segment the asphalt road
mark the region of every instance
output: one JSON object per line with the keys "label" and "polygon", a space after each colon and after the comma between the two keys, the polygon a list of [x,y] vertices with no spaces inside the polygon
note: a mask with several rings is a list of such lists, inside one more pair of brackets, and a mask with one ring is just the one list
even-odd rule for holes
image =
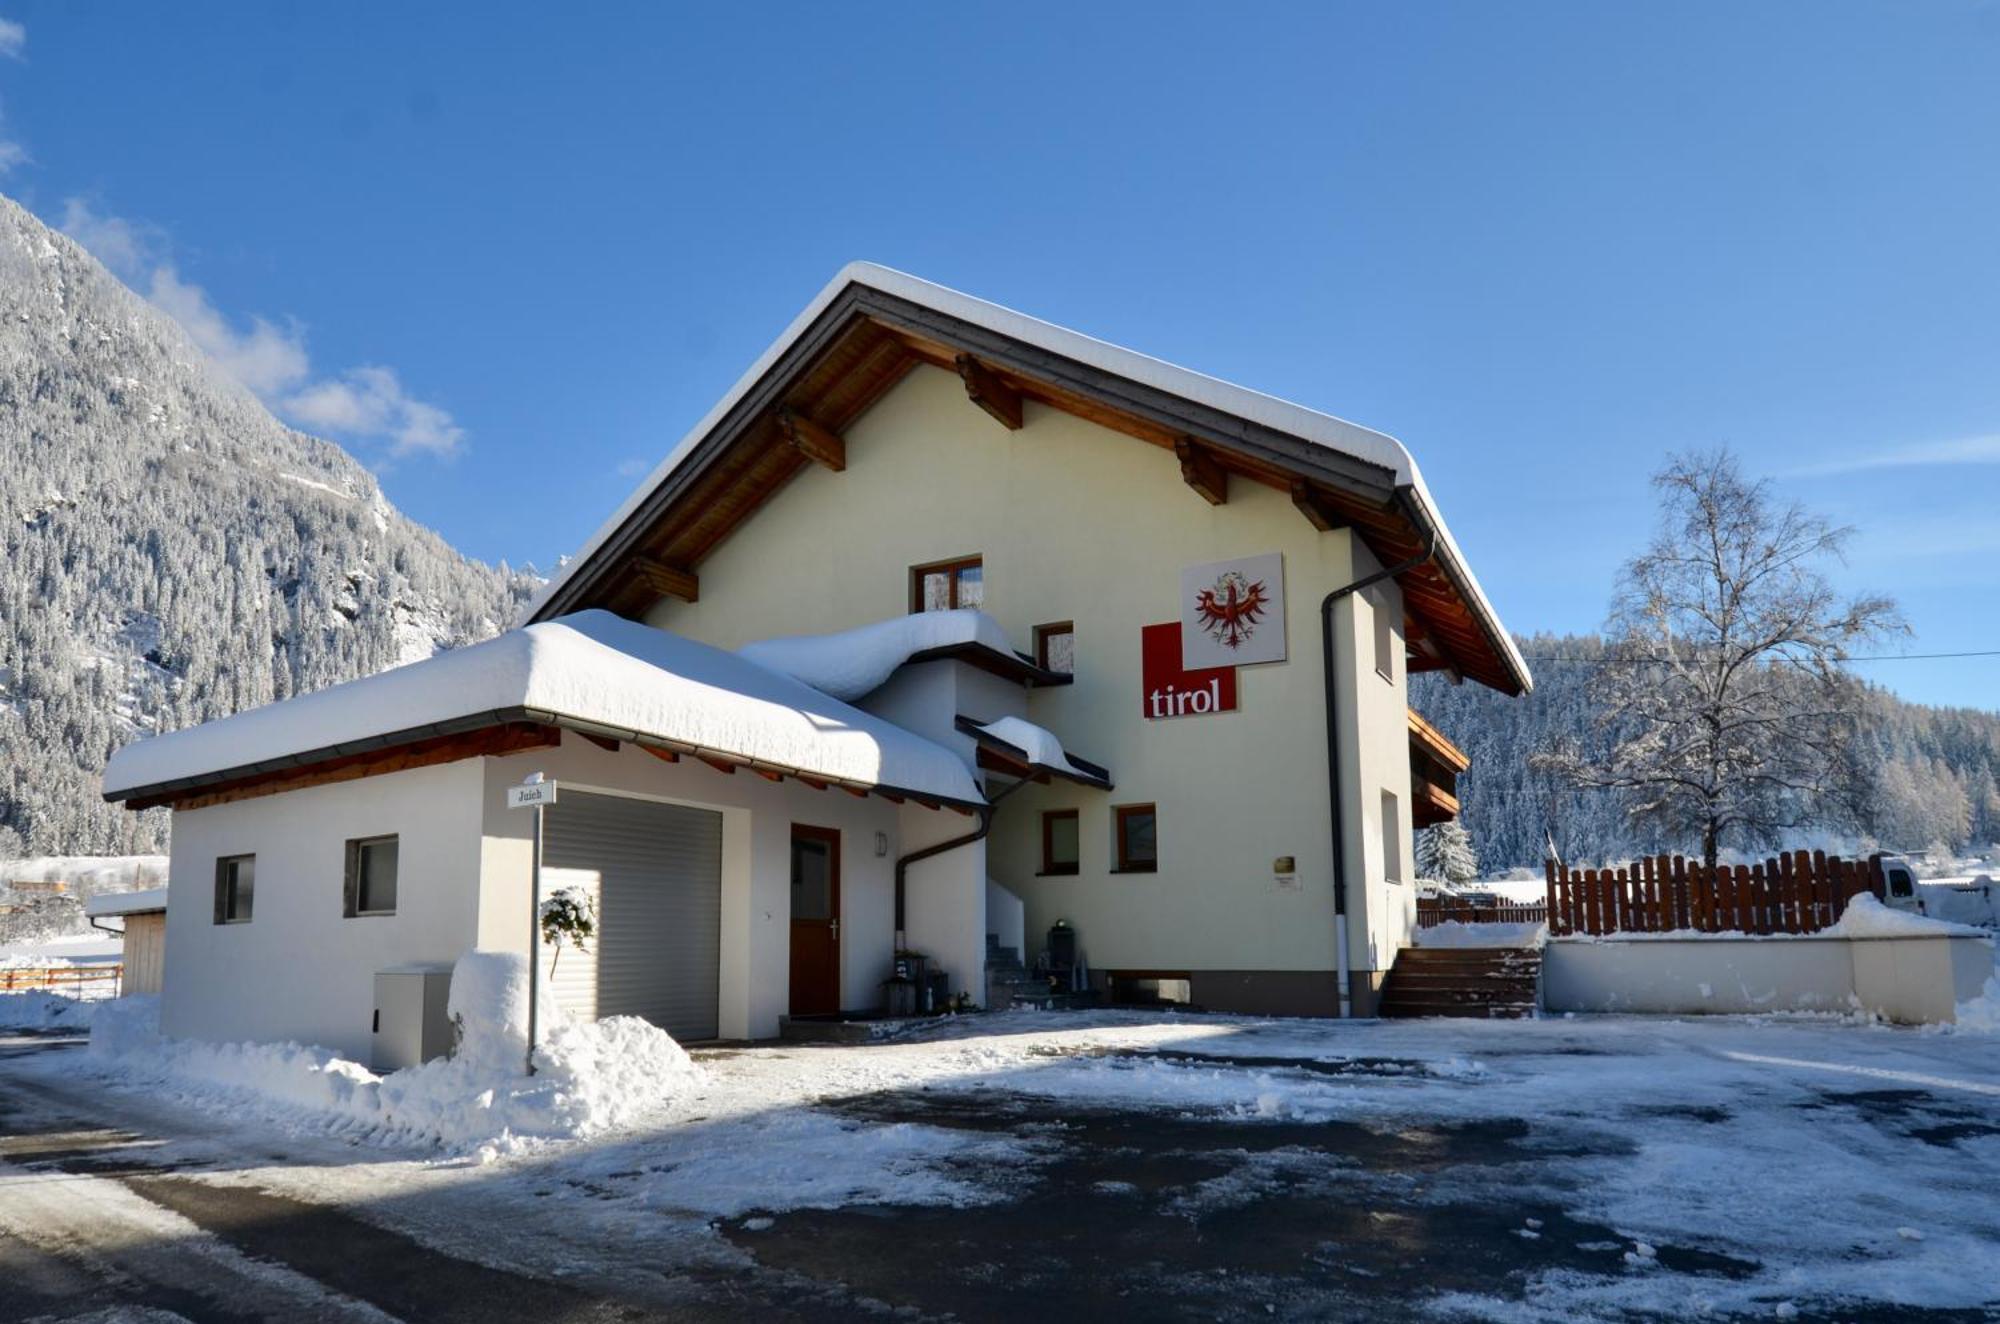
{"label": "asphalt road", "polygon": [[[1617,1154],[1615,1134],[1551,1131],[1533,1118],[1413,1123],[1399,1131],[1326,1121],[1243,1120],[1063,1104],[1014,1094],[893,1090],[820,1105],[863,1124],[912,1123],[1009,1135],[1039,1146],[1043,1158],[1003,1200],[967,1208],[853,1205],[680,1224],[695,1234],[663,1235],[661,1213],[637,1208],[629,1237],[572,1241],[561,1256],[529,1256],[576,1216],[573,1201],[536,1199],[554,1192],[472,1181],[426,1189],[420,1208],[339,1204],[322,1178],[343,1156],[247,1127],[237,1135],[207,1119],[96,1094],[60,1073],[8,1071],[8,1058],[78,1051],[72,1046],[0,1037],[0,1321],[481,1320],[772,1320],[1310,1319],[1429,1320],[1431,1294],[1455,1291],[1517,1299],[1527,1269],[1615,1275],[1629,1239],[1489,1182],[1453,1184],[1453,1175],[1565,1153]],[[1657,1261],[1677,1274],[1726,1279],[1755,1272],[1755,1262],[1663,1243]],[[1804,1311],[1798,1319],[1971,1321],[1980,1312]],[[1827,1095],[1828,1106],[1934,1110],[1940,1101],[1875,1093]],[[620,1210],[636,1173],[599,1175],[584,1194]],[[1366,1059],[1303,1069],[1392,1075],[1410,1064]],[[1208,1058],[1218,1068],[1268,1069],[1263,1059]],[[269,1189],[286,1169],[313,1179]],[[1449,1193],[1470,1185],[1486,1192],[1475,1202]],[[552,1168],[545,1185],[578,1184]],[[1925,1144],[1963,1138],[1922,1132]]]}

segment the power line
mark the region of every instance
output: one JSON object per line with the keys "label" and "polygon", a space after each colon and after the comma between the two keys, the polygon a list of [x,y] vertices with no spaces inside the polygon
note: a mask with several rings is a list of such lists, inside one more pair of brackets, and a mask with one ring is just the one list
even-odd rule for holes
{"label": "power line", "polygon": [[[2000,657],[2000,649],[1970,651],[1852,656],[1840,660],[1844,662],[1870,662],[1954,659],[1989,657]],[[1602,665],[1619,659],[1608,657],[1572,657],[1524,654],[1525,660],[1537,663],[1568,663],[1588,665]],[[1636,659],[1621,659],[1655,662],[1682,660],[1655,656]]]}

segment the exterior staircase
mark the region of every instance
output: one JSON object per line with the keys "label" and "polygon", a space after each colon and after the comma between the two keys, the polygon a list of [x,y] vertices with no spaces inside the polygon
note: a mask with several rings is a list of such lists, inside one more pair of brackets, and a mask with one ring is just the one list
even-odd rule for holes
{"label": "exterior staircase", "polygon": [[1021,1005],[1053,1009],[1064,1009],[1099,1005],[1099,995],[1093,990],[1055,992],[1050,989],[1047,978],[1038,977],[1023,964],[1020,954],[1014,947],[1001,947],[997,935],[988,933],[987,938],[986,976],[988,1010],[998,1011]]}
{"label": "exterior staircase", "polygon": [[1436,948],[1408,947],[1402,949],[1383,984],[1379,1014],[1384,1017],[1526,1018],[1534,1016],[1538,1006],[1542,953],[1537,949],[1509,947],[1481,948]]}
{"label": "exterior staircase", "polygon": [[1004,1010],[1020,1002],[1042,1002],[1049,993],[1046,981],[1037,979],[1024,965],[1017,948],[1000,946],[998,935],[989,933],[986,938],[986,965],[987,1009]]}

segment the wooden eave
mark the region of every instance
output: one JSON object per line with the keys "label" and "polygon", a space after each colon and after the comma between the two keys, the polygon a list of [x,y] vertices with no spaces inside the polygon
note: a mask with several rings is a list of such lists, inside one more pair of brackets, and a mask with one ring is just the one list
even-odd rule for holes
{"label": "wooden eave", "polygon": [[104,795],[134,811],[164,806],[183,810],[484,756],[496,756],[558,745],[567,730],[605,748],[628,742],[669,763],[688,755],[726,774],[744,768],[774,782],[792,778],[815,789],[839,788],[858,795],[874,794],[898,804],[910,799],[929,808],[969,813],[985,807],[981,803],[885,784],[837,779],[816,772],[545,711],[521,708],[484,713],[242,766]]}
{"label": "wooden eave", "polygon": [[1412,785],[1414,810],[1411,825],[1418,830],[1458,818],[1461,803],[1454,792],[1433,782],[1414,778]]}
{"label": "wooden eave", "polygon": [[983,643],[972,641],[919,650],[909,655],[904,665],[939,660],[959,661],[999,678],[1030,687],[1047,687],[1067,685],[1074,683],[1073,675],[1043,668],[1029,658],[1017,653],[999,651]]}
{"label": "wooden eave", "polygon": [[1411,707],[1407,713],[1411,745],[1433,759],[1454,775],[1464,772],[1470,766],[1470,758],[1417,711]]}
{"label": "wooden eave", "polygon": [[959,714],[955,721],[956,729],[973,740],[978,747],[976,759],[979,767],[1014,777],[1045,783],[1053,776],[1102,790],[1113,790],[1114,785],[1108,768],[1065,750],[1065,755],[1076,770],[1075,773],[1031,762],[1027,751],[984,730],[978,720]]}
{"label": "wooden eave", "polygon": [[[1314,527],[1349,527],[1384,566],[1407,563],[1431,545],[1436,533],[1409,489],[1396,487],[1392,470],[1102,369],[868,286],[854,283],[835,298],[750,387],[536,613],[538,621],[593,606],[638,618],[661,596],[659,566],[693,577],[703,560],[812,460],[790,438],[779,416],[786,409],[836,439],[919,364],[952,372],[989,394],[999,387],[1041,407],[1058,409],[1173,453],[1209,499],[1224,495],[1230,476],[1285,491]],[[1439,559],[1400,574],[1407,616],[1418,622],[1429,651],[1425,663],[1511,694],[1524,688],[1507,661],[1507,648],[1470,604],[1474,594]],[[994,428],[993,445],[1007,445],[1005,431]]]}

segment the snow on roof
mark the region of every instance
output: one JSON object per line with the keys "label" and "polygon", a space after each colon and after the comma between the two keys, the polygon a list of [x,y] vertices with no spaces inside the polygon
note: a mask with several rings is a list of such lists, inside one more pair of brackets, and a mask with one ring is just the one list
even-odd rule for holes
{"label": "snow on roof", "polygon": [[86,902],[85,911],[87,917],[109,917],[162,911],[166,909],[168,900],[168,887],[118,893],[109,893],[93,896]]}
{"label": "snow on roof", "polygon": [[1031,764],[1074,779],[1097,785],[1105,781],[1101,774],[1081,768],[1071,761],[1060,739],[1048,730],[1018,717],[1008,716],[978,726],[978,730],[997,740],[1022,751]]}
{"label": "snow on roof", "polygon": [[999,623],[974,608],[910,614],[831,634],[791,636],[753,642],[738,650],[739,655],[766,668],[791,677],[842,701],[853,701],[877,689],[914,655],[936,648],[975,644],[1012,656],[1009,643]]}
{"label": "snow on roof", "polygon": [[1438,534],[1438,556],[1454,566],[1469,595],[1469,603],[1526,687],[1533,685],[1530,671],[1443,521],[1411,454],[1399,441],[1381,432],[1139,353],[871,262],[853,262],[843,268],[568,562],[544,586],[529,605],[523,619],[530,619],[599,549],[850,285],[866,286],[1087,365],[1251,421],[1390,471],[1396,486],[1408,488]]}
{"label": "snow on roof", "polygon": [[114,795],[488,714],[520,711],[585,722],[686,748],[723,754],[854,784],[877,785],[969,803],[984,801],[966,766],[954,752],[745,658],[595,609],[512,630],[495,638],[345,684],[127,745],[114,754],[104,776],[105,793]]}

